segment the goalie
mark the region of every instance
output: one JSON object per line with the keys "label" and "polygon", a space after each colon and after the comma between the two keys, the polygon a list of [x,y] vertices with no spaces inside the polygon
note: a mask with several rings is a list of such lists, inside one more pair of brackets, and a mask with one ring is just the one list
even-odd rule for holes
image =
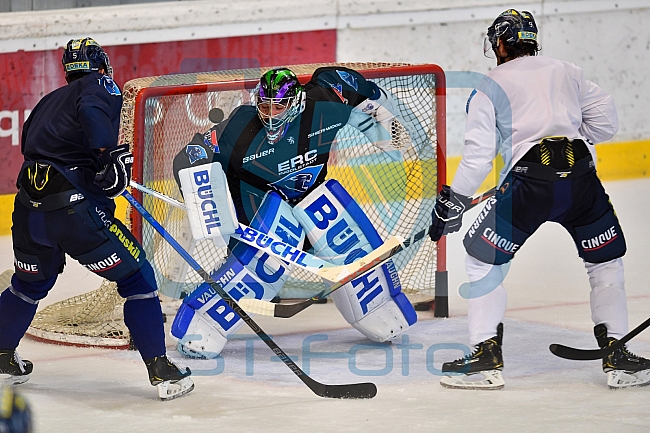
{"label": "goalie", "polygon": [[[390,147],[390,127],[398,106],[390,93],[367,80],[356,71],[341,67],[318,68],[304,88],[292,71],[285,68],[272,69],[263,74],[254,92],[256,105],[243,105],[236,108],[226,121],[220,122],[204,134],[197,134],[174,158],[174,173],[187,202],[190,194],[200,196],[210,173],[227,178],[227,185],[220,191],[210,191],[211,204],[201,205],[202,214],[217,224],[211,212],[216,201],[228,202],[231,195],[234,206],[231,218],[277,238],[301,250],[312,247],[316,256],[336,264],[347,264],[365,255],[383,243],[369,219],[340,183],[334,180],[325,181],[330,150],[339,131],[348,124],[366,135],[367,140],[386,152],[398,152]],[[331,294],[336,306],[349,324],[373,341],[384,342],[396,337],[416,322],[416,312],[401,290],[398,274],[391,261],[345,285]],[[179,350],[188,356],[213,357],[220,353],[228,338],[243,325],[243,320],[206,284],[202,284],[184,299],[172,326],[172,335],[179,339]],[[231,255],[211,274],[236,301],[247,295],[268,301],[276,296],[291,272],[291,264],[242,243],[230,242]],[[227,245],[227,235],[220,244]]]}

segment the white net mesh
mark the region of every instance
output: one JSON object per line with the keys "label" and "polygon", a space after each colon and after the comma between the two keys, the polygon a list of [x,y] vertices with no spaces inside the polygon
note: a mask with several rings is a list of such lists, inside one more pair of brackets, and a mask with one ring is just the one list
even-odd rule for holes
{"label": "white net mesh", "polygon": [[[391,127],[391,146],[400,153],[379,150],[354,128],[346,126],[339,133],[328,164],[328,177],[337,179],[357,201],[382,237],[400,235],[415,242],[425,237],[438,184],[437,158],[438,140],[436,81],[437,67],[357,63],[342,65],[361,71],[365,76],[392,93],[398,101],[399,112]],[[244,70],[151,77],[132,80],[125,85],[120,137],[120,143],[131,143],[135,157],[134,178],[148,187],[182,201],[173,176],[172,160],[197,132],[203,133],[213,125],[207,114],[217,106],[228,116],[237,105],[251,103],[251,92],[263,70]],[[99,289],[50,306],[38,314],[28,333],[43,338],[43,333],[68,335],[122,339],[128,334],[121,320],[121,301],[113,284],[104,284]],[[130,222],[134,233],[141,235],[143,247],[154,268],[162,299],[177,299],[192,291],[202,280],[152,228],[132,212]],[[393,258],[404,290],[412,303],[430,300],[434,298],[436,266],[436,245],[427,240],[415,244]],[[225,248],[219,249],[209,240],[194,242],[183,211],[152,197],[144,196],[141,201],[151,213],[206,270],[211,270],[229,254]],[[322,289],[322,283],[305,270],[296,270],[280,292],[282,298],[301,298],[310,296]],[[301,79],[308,78],[319,65],[289,66]]]}

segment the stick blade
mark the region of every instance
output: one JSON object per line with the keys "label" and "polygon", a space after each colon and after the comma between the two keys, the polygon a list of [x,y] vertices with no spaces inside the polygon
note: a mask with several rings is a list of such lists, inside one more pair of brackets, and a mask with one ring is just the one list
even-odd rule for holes
{"label": "stick blade", "polygon": [[275,304],[267,301],[251,298],[243,298],[238,301],[239,306],[243,309],[250,314],[256,314],[273,317],[275,310]]}
{"label": "stick blade", "polygon": [[316,302],[318,299],[311,298],[304,301],[294,304],[276,304],[274,310],[274,317],[285,318],[290,318],[297,314]]}
{"label": "stick blade", "polygon": [[370,399],[375,397],[377,393],[377,388],[375,384],[371,383],[362,383],[338,385],[328,385],[317,382],[309,377],[303,377],[303,380],[316,395],[326,398],[345,399]]}
{"label": "stick blade", "polygon": [[600,349],[580,349],[566,346],[559,344],[551,344],[548,349],[555,355],[561,358],[572,360],[598,360],[602,358],[607,355],[607,351],[604,351]]}

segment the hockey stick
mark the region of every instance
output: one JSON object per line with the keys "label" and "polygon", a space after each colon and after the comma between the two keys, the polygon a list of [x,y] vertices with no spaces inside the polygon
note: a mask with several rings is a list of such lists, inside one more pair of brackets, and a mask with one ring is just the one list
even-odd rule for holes
{"label": "hockey stick", "polygon": [[[391,237],[378,248],[367,255],[349,264],[343,265],[335,265],[306,252],[300,250],[278,239],[271,238],[268,234],[239,223],[235,233],[229,235],[240,241],[286,261],[293,263],[297,266],[328,281],[335,282],[345,279],[350,280],[381,264],[397,252],[404,241],[401,237]],[[159,192],[132,181],[129,185],[143,192],[181,209],[187,209],[184,204]]]}
{"label": "hockey stick", "polygon": [[247,314],[223,288],[219,283],[215,281],[185,249],[179,244],[129,192],[125,190],[122,194],[126,199],[152,226],[218,294],[267,345],[291,370],[298,377],[318,396],[330,398],[342,398],[365,399],[373,398],[378,391],[374,383],[362,383],[338,385],[327,385],[316,381],[309,376],[292,361],[289,357],[255,321]]}
{"label": "hockey stick", "polygon": [[[325,289],[313,296],[297,303],[293,304],[281,304],[257,299],[249,298],[241,299],[240,303],[243,308],[250,313],[282,318],[290,318],[311,305],[325,298],[348,282],[368,271],[371,267],[367,266],[366,270],[362,272],[358,272],[356,276],[352,275],[346,278],[340,280],[330,287]],[[386,257],[384,261],[389,259],[393,255],[417,243],[427,237],[427,228],[418,232],[412,237],[407,239],[402,243],[402,247],[395,250],[390,256]],[[470,210],[475,206],[493,196],[497,192],[495,187],[472,199],[466,210]]]}
{"label": "hockey stick", "polygon": [[550,351],[555,355],[562,358],[573,360],[598,360],[604,358],[614,351],[622,347],[626,343],[634,337],[650,326],[650,318],[631,331],[623,337],[608,347],[600,349],[582,349],[566,346],[559,344],[551,344],[549,347]]}

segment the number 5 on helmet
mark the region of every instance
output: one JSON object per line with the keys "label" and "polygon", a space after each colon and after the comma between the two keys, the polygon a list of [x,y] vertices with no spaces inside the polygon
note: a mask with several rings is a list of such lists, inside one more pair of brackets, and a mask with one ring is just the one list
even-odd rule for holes
{"label": "number 5 on helmet", "polygon": [[192,234],[195,240],[210,239],[218,246],[227,246],[231,234],[233,234],[238,226],[236,214],[229,190],[225,174],[219,161],[208,164],[205,164],[180,170],[178,174],[186,206]]}

